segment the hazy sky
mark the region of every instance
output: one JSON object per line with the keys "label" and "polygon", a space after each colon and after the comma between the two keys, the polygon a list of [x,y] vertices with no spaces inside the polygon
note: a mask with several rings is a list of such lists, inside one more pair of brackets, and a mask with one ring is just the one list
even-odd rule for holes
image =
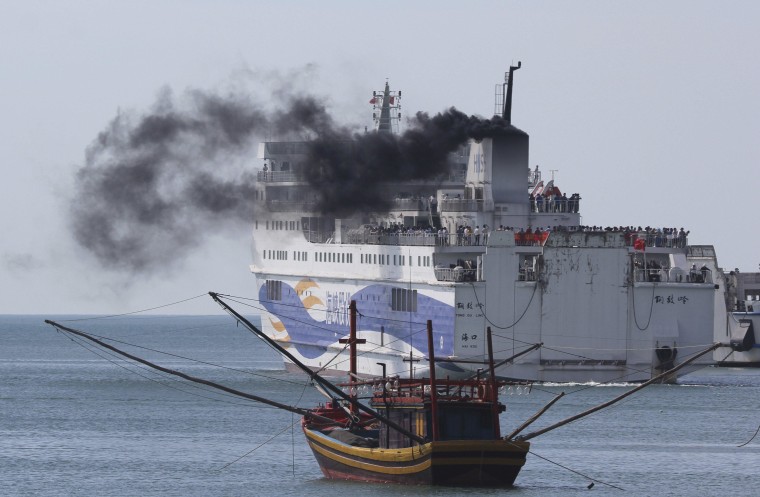
{"label": "hazy sky", "polygon": [[[523,62],[514,89],[513,123],[531,136],[530,161],[549,175],[552,169],[562,190],[582,193],[583,224],[668,226],[689,229],[691,243],[715,245],[721,267],[758,271],[760,232],[756,226],[760,149],[760,2],[638,1],[633,2],[389,1],[127,1],[25,1],[0,0],[0,165],[0,313],[116,313],[148,308],[214,291],[243,295],[254,294],[254,277],[249,273],[250,229],[246,226],[216,234],[197,232],[198,248],[164,269],[136,274],[104,267],[73,241],[67,216],[73,196],[76,172],[85,164],[85,151],[119,112],[146,113],[167,88],[180,97],[190,89],[213,93],[243,87],[265,99],[284,88],[321,95],[337,121],[371,126],[368,96],[388,79],[394,89],[402,89],[405,114],[421,110],[434,113],[453,106],[465,113],[492,116],[495,84],[501,82],[510,63]],[[169,310],[180,313],[216,311],[208,298]],[[260,168],[254,156],[239,158],[243,167]]]}

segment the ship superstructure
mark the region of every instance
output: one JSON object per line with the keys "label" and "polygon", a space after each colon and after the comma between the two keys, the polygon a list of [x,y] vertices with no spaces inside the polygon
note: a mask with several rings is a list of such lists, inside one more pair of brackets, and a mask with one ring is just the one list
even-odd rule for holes
{"label": "ship superstructure", "polygon": [[[694,265],[718,267],[711,246],[690,247],[684,230],[631,227],[600,228],[582,226],[580,194],[563,193],[554,179],[544,178],[538,166],[529,167],[529,135],[511,124],[513,76],[519,65],[511,67],[497,91],[496,106],[504,125],[499,135],[470,141],[451,154],[449,172],[424,181],[388,182],[381,186],[391,207],[381,212],[363,212],[342,217],[317,212],[319,197],[302,173],[308,168],[308,142],[272,141],[260,144],[259,157],[263,162],[256,189],[258,207],[253,229],[253,264],[265,331],[306,364],[316,369],[347,371],[349,355],[343,340],[349,332],[348,306],[351,299],[363,303],[358,325],[359,346],[358,373],[366,376],[425,374],[427,351],[425,322],[432,319],[439,373],[453,377],[484,369],[486,328],[491,326],[499,376],[537,381],[640,381],[649,379],[712,342],[714,325],[722,298],[711,272],[693,272]],[[371,97],[376,133],[397,133],[401,93],[390,92],[389,84]],[[542,346],[513,360],[503,361],[537,344]]]}
{"label": "ship superstructure", "polygon": [[718,271],[724,282],[725,291],[725,312],[717,314],[715,334],[715,340],[730,345],[717,349],[712,356],[720,365],[736,367],[746,366],[755,367],[760,367],[760,345],[757,341],[757,335],[760,331],[760,273],[744,273],[736,269],[728,272]]}

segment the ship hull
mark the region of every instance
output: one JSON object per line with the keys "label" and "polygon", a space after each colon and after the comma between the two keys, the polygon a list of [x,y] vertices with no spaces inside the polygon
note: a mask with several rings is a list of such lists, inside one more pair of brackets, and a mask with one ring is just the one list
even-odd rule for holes
{"label": "ship hull", "polygon": [[[369,280],[276,275],[259,278],[259,295],[266,311],[262,319],[263,331],[282,344],[300,361],[314,370],[338,374],[348,371],[348,349],[339,341],[349,333],[344,301],[355,299],[362,315],[357,324],[358,336],[367,341],[358,350],[358,374],[364,377],[383,376],[417,377],[427,374],[428,364],[419,358],[427,355],[427,345],[423,339],[424,322],[433,319],[437,357],[465,360],[458,363],[440,362],[438,368],[440,377],[460,378],[483,368],[485,363],[484,328],[492,324],[520,322],[505,330],[494,328],[495,361],[499,362],[535,343],[544,343],[544,348],[497,367],[497,377],[542,382],[644,382],[664,370],[654,351],[663,345],[685,350],[711,341],[711,306],[714,289],[696,285],[637,282],[629,287],[614,280],[601,285],[598,275],[587,302],[571,290],[577,282],[569,278],[551,282],[547,288],[537,288],[537,283],[517,281],[511,290],[492,293],[492,280],[468,286],[449,286],[421,283],[417,285],[419,307],[414,313],[393,311],[389,296],[399,285]],[[282,301],[267,301],[267,281],[274,277],[282,282]],[[461,307],[483,305],[487,313],[463,312]],[[309,293],[305,296],[297,290],[308,280]],[[507,314],[504,300],[515,302]]]}
{"label": "ship hull", "polygon": [[307,440],[323,473],[326,478],[369,482],[426,485],[500,487],[512,486],[523,465],[530,446],[529,442],[516,442],[500,440],[446,441],[429,442],[423,445],[400,449],[386,449],[354,447],[334,439],[318,431],[305,429]]}

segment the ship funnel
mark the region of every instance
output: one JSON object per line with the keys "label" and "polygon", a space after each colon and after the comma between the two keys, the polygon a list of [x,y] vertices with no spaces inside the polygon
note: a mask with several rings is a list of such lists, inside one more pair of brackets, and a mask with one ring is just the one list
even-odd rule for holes
{"label": "ship funnel", "polygon": [[512,97],[513,81],[513,72],[521,68],[521,61],[518,61],[517,66],[510,66],[508,74],[505,79],[506,93],[506,97],[503,110],[502,116],[507,122],[511,124]]}

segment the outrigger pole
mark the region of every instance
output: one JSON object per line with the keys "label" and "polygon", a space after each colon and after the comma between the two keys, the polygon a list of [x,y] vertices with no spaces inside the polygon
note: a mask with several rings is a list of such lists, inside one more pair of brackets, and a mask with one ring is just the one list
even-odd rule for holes
{"label": "outrigger pole", "polygon": [[216,292],[209,292],[210,296],[230,314],[234,317],[253,333],[263,340],[274,349],[289,359],[313,380],[326,389],[333,392],[339,397],[367,414],[420,444],[426,443],[424,439],[361,403],[355,398],[347,394],[335,385],[325,379],[298,360],[293,355],[223,301]]}
{"label": "outrigger pole", "polygon": [[[494,371],[501,366],[510,362],[517,358],[543,346],[543,342],[532,345],[523,351],[522,351],[493,364],[492,368]],[[477,364],[488,365],[490,369],[491,367],[488,362],[478,360],[458,359],[454,357],[448,358],[436,358],[436,362],[446,362],[468,364]],[[464,379],[469,380],[476,378],[480,374],[476,372]]]}
{"label": "outrigger pole", "polygon": [[50,320],[45,320],[45,322],[62,331],[73,334],[93,342],[102,347],[134,361],[165,373],[177,376],[189,381],[209,386],[216,389],[241,397],[304,416],[312,419],[330,423],[334,423],[333,419],[317,415],[308,410],[291,406],[244,392],[207,380],[189,375],[180,371],[169,369],[128,353],[96,338],[84,332],[67,327]]}
{"label": "outrigger pole", "polygon": [[[726,345],[718,342],[714,344],[677,366],[654,377],[633,389],[610,400],[594,407],[544,428],[516,438],[515,440],[526,441],[579,419],[610,406],[644,388],[679,370],[697,359],[718,348]],[[531,421],[537,419],[536,415]],[[547,406],[548,408],[556,399]],[[545,409],[538,414],[541,415]]]}

